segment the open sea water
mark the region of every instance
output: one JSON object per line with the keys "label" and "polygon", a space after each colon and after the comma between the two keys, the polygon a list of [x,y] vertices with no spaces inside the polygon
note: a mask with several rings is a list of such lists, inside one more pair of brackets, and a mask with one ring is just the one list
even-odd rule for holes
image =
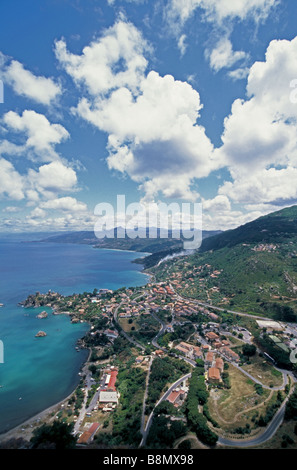
{"label": "open sea water", "polygon": [[[83,336],[90,327],[85,323],[72,324],[67,315],[53,315],[50,308],[37,308],[25,309],[17,304],[31,294],[37,292],[46,293],[50,289],[66,296],[75,293],[92,292],[94,288],[106,288],[114,290],[118,288],[144,285],[149,278],[141,272],[141,265],[131,263],[134,259],[145,255],[141,253],[95,249],[91,246],[70,244],[44,243],[30,241],[30,236],[2,235],[0,239],[0,303],[5,304],[0,309],[0,339],[4,354],[3,360],[0,364],[0,434],[18,425],[68,396],[75,388],[80,378],[78,373],[89,352],[84,350],[78,352],[75,348],[77,340]],[[39,319],[35,316],[42,310],[46,310],[50,313],[46,319]],[[36,333],[41,330],[47,333],[47,337],[35,338]],[[31,235],[31,240],[36,240],[36,236]]]}

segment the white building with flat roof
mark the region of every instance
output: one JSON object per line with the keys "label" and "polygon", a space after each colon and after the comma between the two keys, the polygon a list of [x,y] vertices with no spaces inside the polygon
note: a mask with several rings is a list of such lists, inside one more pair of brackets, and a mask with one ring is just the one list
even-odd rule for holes
{"label": "white building with flat roof", "polygon": [[284,328],[279,322],[266,320],[256,320],[257,323],[260,328],[265,328],[269,330],[282,331],[284,330]]}
{"label": "white building with flat roof", "polygon": [[118,396],[117,392],[113,391],[101,391],[99,397],[99,402],[102,403],[108,404],[110,403],[114,403],[118,404]]}

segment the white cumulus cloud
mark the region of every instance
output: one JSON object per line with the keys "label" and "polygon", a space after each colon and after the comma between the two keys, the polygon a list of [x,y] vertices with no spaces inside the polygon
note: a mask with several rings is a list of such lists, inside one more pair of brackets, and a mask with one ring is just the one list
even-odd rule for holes
{"label": "white cumulus cloud", "polygon": [[233,51],[233,47],[231,41],[227,37],[220,39],[215,48],[210,52],[205,53],[209,58],[210,65],[213,70],[217,72],[223,68],[229,68],[233,66],[237,62],[246,58],[247,54],[243,51]]}
{"label": "white cumulus cloud", "polygon": [[68,167],[59,161],[55,161],[48,164],[40,166],[38,170],[29,169],[28,176],[28,182],[30,183],[31,187],[47,197],[51,197],[52,196],[59,192],[72,191],[76,188],[77,182],[77,176],[75,172],[72,168]]}
{"label": "white cumulus cloud", "polygon": [[276,6],[279,2],[279,0],[169,0],[166,10],[166,14],[169,21],[172,23],[183,25],[193,14],[199,7],[204,13],[206,20],[219,23],[227,19],[236,19],[243,20],[248,17],[251,17],[258,21],[265,19],[270,12],[272,8]]}
{"label": "white cumulus cloud", "polygon": [[10,111],[3,116],[3,123],[12,131],[17,133],[24,134],[26,139],[23,145],[19,146],[10,143],[6,141],[0,143],[1,152],[14,153],[21,153],[26,152],[27,156],[31,150],[35,159],[40,159],[44,161],[49,161],[59,159],[54,147],[69,138],[69,133],[61,124],[51,124],[44,115],[31,110],[26,110],[20,115],[14,111]]}
{"label": "white cumulus cloud", "polygon": [[[108,144],[109,156],[107,161],[109,168],[129,175],[151,198],[161,191],[167,197],[195,198],[198,194],[190,188],[194,179],[207,176],[216,165],[212,157],[213,147],[204,130],[198,123],[202,106],[199,94],[190,84],[177,80],[171,75],[161,76],[155,71],[146,72],[147,61],[144,55],[150,49],[135,26],[122,20],[105,32],[102,38],[86,47],[81,55],[74,55],[68,52],[64,42],[57,43],[57,57],[76,83],[86,83],[90,95],[82,98],[73,112],[108,134]],[[112,52],[107,60],[107,54],[112,46]]]}
{"label": "white cumulus cloud", "polygon": [[24,180],[20,173],[16,171],[12,163],[0,157],[0,195],[15,200],[22,200],[24,197]]}
{"label": "white cumulus cloud", "polygon": [[247,204],[272,203],[276,201],[282,201],[284,205],[292,199],[297,197],[296,185],[297,169],[297,105],[290,100],[291,89],[289,84],[297,75],[297,37],[292,40],[275,40],[271,42],[267,50],[265,61],[256,63],[251,67],[248,78],[247,93],[247,99],[234,101],[230,115],[225,119],[224,130],[222,137],[223,146],[215,151],[229,168],[232,180],[224,183],[219,192],[229,197],[234,201]]}
{"label": "white cumulus cloud", "polygon": [[44,209],[59,210],[72,213],[81,212],[86,212],[87,210],[87,205],[84,203],[79,201],[78,202],[76,198],[71,197],[67,196],[69,197],[64,197],[52,199],[42,203],[40,205],[41,208]]}
{"label": "white cumulus cloud", "polygon": [[147,66],[147,61],[143,55],[144,51],[148,49],[148,45],[140,33],[135,26],[122,20],[118,20],[111,28],[107,29],[101,37],[84,48],[81,55],[72,54],[67,49],[65,41],[63,39],[56,42],[55,49],[56,57],[67,72],[74,80],[78,84],[84,84],[90,93],[94,95],[105,93],[111,90],[124,86],[129,86],[130,88],[137,89],[139,80]]}
{"label": "white cumulus cloud", "polygon": [[57,99],[57,98],[62,92],[61,86],[59,84],[55,83],[53,79],[35,75],[30,71],[24,68],[23,64],[13,59],[10,64],[3,67],[0,73],[1,77],[4,79],[5,83],[9,84],[18,95],[24,96],[44,105],[49,105]]}

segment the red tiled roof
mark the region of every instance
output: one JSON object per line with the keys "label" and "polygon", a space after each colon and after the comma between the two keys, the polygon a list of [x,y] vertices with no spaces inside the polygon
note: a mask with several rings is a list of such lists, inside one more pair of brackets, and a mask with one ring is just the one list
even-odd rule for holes
{"label": "red tiled roof", "polygon": [[97,431],[97,430],[100,425],[99,423],[93,423],[89,429],[88,432],[92,433],[92,434]]}
{"label": "red tiled roof", "polygon": [[208,370],[208,375],[209,379],[213,379],[220,380],[220,372],[218,368],[212,367]]}
{"label": "red tiled roof", "polygon": [[115,385],[118,372],[117,370],[113,370],[109,372],[110,376],[110,378],[109,382],[107,386],[108,389],[113,389],[111,390],[116,391],[116,389]]}
{"label": "red tiled roof", "polygon": [[212,361],[213,360],[213,356],[214,356],[213,352],[211,352],[209,351],[206,356],[206,360],[208,361]]}
{"label": "red tiled roof", "polygon": [[170,395],[168,396],[167,400],[171,403],[175,403],[175,402],[179,395],[179,392],[175,391],[172,391]]}
{"label": "red tiled roof", "polygon": [[175,390],[171,392],[167,399],[170,403],[174,404],[175,403],[179,396],[184,394],[184,391],[182,390]]}
{"label": "red tiled roof", "polygon": [[215,362],[216,367],[220,369],[221,368],[223,368],[224,364],[223,360],[222,359],[218,357]]}
{"label": "red tiled roof", "polygon": [[82,443],[83,444],[88,443],[88,442],[97,430],[99,428],[100,424],[98,423],[93,423],[90,428],[81,435],[78,441],[78,443]]}

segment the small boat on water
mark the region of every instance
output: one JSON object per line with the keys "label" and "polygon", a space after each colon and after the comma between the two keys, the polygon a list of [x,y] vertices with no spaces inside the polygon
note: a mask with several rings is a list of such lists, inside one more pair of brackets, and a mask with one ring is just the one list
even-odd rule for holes
{"label": "small boat on water", "polygon": [[0,303],[0,307],[3,307],[5,305],[2,303]]}

